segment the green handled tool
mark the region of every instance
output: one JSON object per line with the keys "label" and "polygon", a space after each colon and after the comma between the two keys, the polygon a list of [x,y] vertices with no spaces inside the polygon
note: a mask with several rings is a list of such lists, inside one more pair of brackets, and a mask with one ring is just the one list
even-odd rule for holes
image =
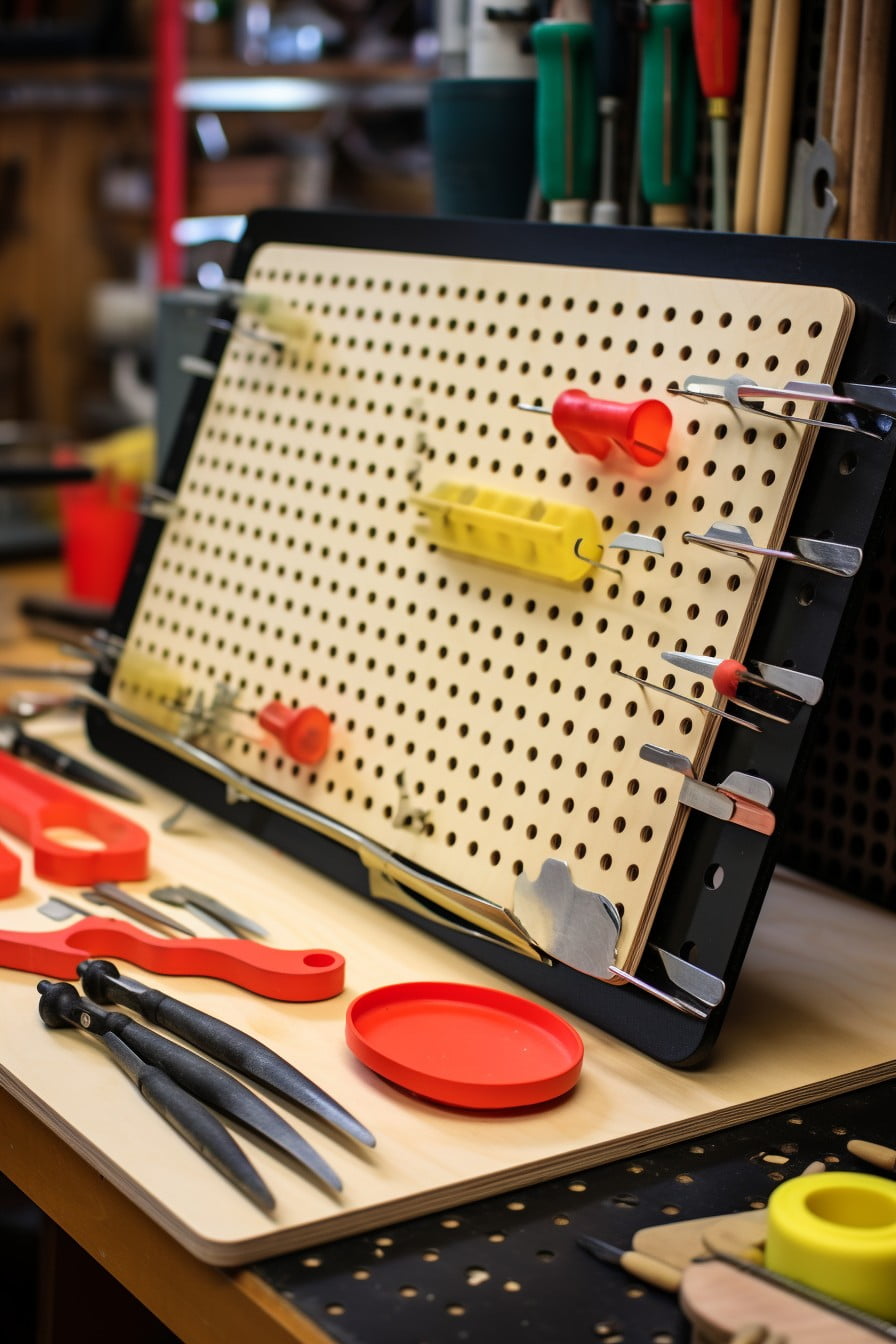
{"label": "green handled tool", "polygon": [[551,219],[560,222],[584,222],[593,191],[596,160],[595,91],[592,27],[590,23],[559,20],[546,20],[534,25],[531,34],[537,65],[536,106],[536,156],[538,180],[542,196],[549,204]]}
{"label": "green handled tool", "polygon": [[689,208],[695,171],[698,86],[692,39],[691,4],[686,0],[653,0],[648,10],[648,25],[643,38],[639,116],[642,192],[651,209],[651,223],[661,227],[686,227],[689,222]]}

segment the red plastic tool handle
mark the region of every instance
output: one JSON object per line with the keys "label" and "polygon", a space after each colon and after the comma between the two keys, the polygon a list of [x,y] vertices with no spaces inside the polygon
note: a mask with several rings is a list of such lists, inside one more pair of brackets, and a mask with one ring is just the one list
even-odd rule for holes
{"label": "red plastic tool handle", "polygon": [[0,899],[11,897],[19,891],[21,883],[21,862],[18,856],[0,843]]}
{"label": "red plastic tool handle", "polygon": [[655,399],[645,399],[631,404],[595,398],[580,389],[572,388],[560,393],[554,402],[551,413],[554,426],[574,452],[591,456],[603,461],[614,446],[618,446],[642,466],[656,466],[666,453],[673,416],[666,404]]}
{"label": "red plastic tool handle", "polygon": [[309,1002],[332,998],[344,988],[345,962],[341,954],[323,949],[279,949],[244,940],[191,938],[180,940],[158,937],[122,921],[90,916],[67,928],[45,932],[0,931],[0,966],[63,979],[78,979],[77,965],[89,957],[119,957],[138,967],[168,975],[197,976],[226,981],[266,997],[291,1002]]}
{"label": "red plastic tool handle", "polygon": [[741,0],[692,0],[691,10],[695,50],[702,92],[706,98],[732,98],[737,89],[741,15]]}
{"label": "red plastic tool handle", "polygon": [[[38,876],[64,885],[81,886],[103,881],[139,880],[148,875],[149,836],[142,827],[68,786],[50,779],[5,753],[0,752],[0,827],[30,844],[34,853],[34,870]],[[51,838],[45,833],[53,828],[72,828],[92,836],[104,846],[101,850],[79,849]]]}

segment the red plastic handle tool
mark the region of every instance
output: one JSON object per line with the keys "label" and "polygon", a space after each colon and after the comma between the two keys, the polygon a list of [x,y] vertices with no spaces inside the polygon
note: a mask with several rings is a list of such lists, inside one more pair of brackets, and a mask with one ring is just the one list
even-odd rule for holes
{"label": "red plastic handle tool", "polygon": [[695,51],[702,92],[706,98],[732,99],[737,89],[742,0],[692,0],[691,11]]}
{"label": "red plastic handle tool", "polygon": [[[0,752],[0,827],[30,844],[34,853],[34,871],[39,876],[63,885],[88,886],[99,881],[139,880],[148,875],[149,834],[137,824],[66,785],[50,779],[4,752]],[[50,838],[46,832],[53,828],[72,828],[96,838],[104,848],[93,850],[80,849]]]}
{"label": "red plastic handle tool", "polygon": [[279,949],[244,940],[192,938],[175,940],[156,936],[119,920],[90,916],[67,928],[44,932],[0,931],[0,966],[62,979],[78,979],[77,966],[86,959],[99,956],[121,958],[138,967],[168,975],[197,976],[226,981],[266,997],[291,1002],[313,1002],[337,996],[344,987],[345,962],[340,954],[324,949]]}
{"label": "red plastic handle tool", "polygon": [[554,402],[551,413],[554,426],[574,452],[604,460],[614,446],[619,447],[643,467],[657,466],[666,453],[673,415],[665,403],[655,399],[647,399],[632,403],[623,403],[594,398],[581,390],[573,388],[560,393]]}
{"label": "red plastic handle tool", "polygon": [[21,862],[18,856],[0,843],[0,899],[11,897],[19,891],[21,883]]}

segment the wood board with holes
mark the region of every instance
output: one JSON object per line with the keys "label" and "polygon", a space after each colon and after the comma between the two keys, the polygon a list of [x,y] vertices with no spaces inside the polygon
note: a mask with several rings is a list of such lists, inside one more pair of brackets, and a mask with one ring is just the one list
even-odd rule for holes
{"label": "wood board with holes", "polygon": [[[344,1183],[339,1196],[305,1177],[241,1130],[233,1132],[276,1197],[271,1215],[254,1207],[161,1120],[98,1044],[75,1030],[47,1030],[38,1018],[37,974],[0,969],[0,991],[9,1028],[0,1039],[0,1084],[188,1250],[211,1265],[236,1265],[360,1232],[618,1159],[893,1076],[892,965],[896,950],[896,922],[881,910],[782,872],[776,876],[711,1070],[671,1071],[593,1026],[566,1014],[584,1042],[583,1071],[573,1091],[552,1103],[506,1111],[467,1111],[433,1103],[399,1088],[365,1068],[345,1047],[345,1011],[354,997],[383,985],[419,980],[478,985],[519,992],[514,984],[286,856],[195,808],[170,832],[160,825],[177,805],[177,796],[131,774],[146,803],[115,806],[151,831],[151,870],[145,882],[125,884],[145,902],[156,885],[180,883],[211,893],[266,926],[272,948],[330,948],[346,957],[345,991],[326,1001],[296,1004],[262,998],[219,980],[158,975],[113,957],[120,971],[258,1037],[320,1085],[371,1129],[378,1140],[373,1150],[358,1146],[255,1087],[333,1166]],[[20,894],[2,903],[4,929],[47,932],[47,922],[36,907],[49,896],[83,898],[33,876],[27,846],[10,839],[23,856],[25,879]],[[78,733],[54,739],[73,754],[86,755]],[[189,911],[175,913],[200,936],[207,927]]]}
{"label": "wood board with holes", "polygon": [[[712,684],[670,669],[664,650],[739,657],[748,645],[770,571],[684,542],[720,519],[743,523],[758,546],[780,545],[811,453],[814,429],[667,394],[690,373],[831,381],[854,315],[852,299],[835,288],[522,262],[270,242],[254,251],[243,282],[250,293],[276,295],[304,326],[272,347],[262,318],[245,311],[228,340],[176,488],[178,515],[164,526],[133,613],[111,695],[115,701],[196,739],[231,766],[464,889],[510,907],[518,875],[536,876],[546,858],[562,858],[579,887],[600,892],[623,913],[615,964],[631,972],[643,951],[684,826],[677,777],[639,758],[645,742],[683,754],[702,772],[716,733],[718,717],[617,676],[622,671],[718,708]],[[494,564],[440,544],[431,501],[448,487],[588,510],[598,540],[575,582],[558,582],[531,568]],[[659,397],[673,412],[668,452],[655,466],[641,467],[617,448],[603,461],[572,452],[546,416],[521,411],[517,403],[551,404],[569,386],[615,402]],[[270,700],[321,707],[332,719],[331,751],[318,766],[297,766],[252,718]],[[611,546],[626,531],[662,541],[662,556]],[[223,686],[230,707],[201,720]]]}

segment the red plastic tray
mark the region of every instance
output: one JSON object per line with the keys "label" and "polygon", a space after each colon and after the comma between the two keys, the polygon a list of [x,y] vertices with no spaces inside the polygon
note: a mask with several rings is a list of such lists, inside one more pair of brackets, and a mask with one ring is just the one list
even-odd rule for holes
{"label": "red plastic tray", "polygon": [[552,1100],[573,1088],[580,1074],[584,1046],[576,1030],[555,1013],[520,996],[493,989],[454,983],[419,982],[385,986],[361,995],[350,1004],[346,1016],[346,1042],[354,1054],[375,1073],[425,1098],[459,1107],[480,1109],[513,1108]]}

